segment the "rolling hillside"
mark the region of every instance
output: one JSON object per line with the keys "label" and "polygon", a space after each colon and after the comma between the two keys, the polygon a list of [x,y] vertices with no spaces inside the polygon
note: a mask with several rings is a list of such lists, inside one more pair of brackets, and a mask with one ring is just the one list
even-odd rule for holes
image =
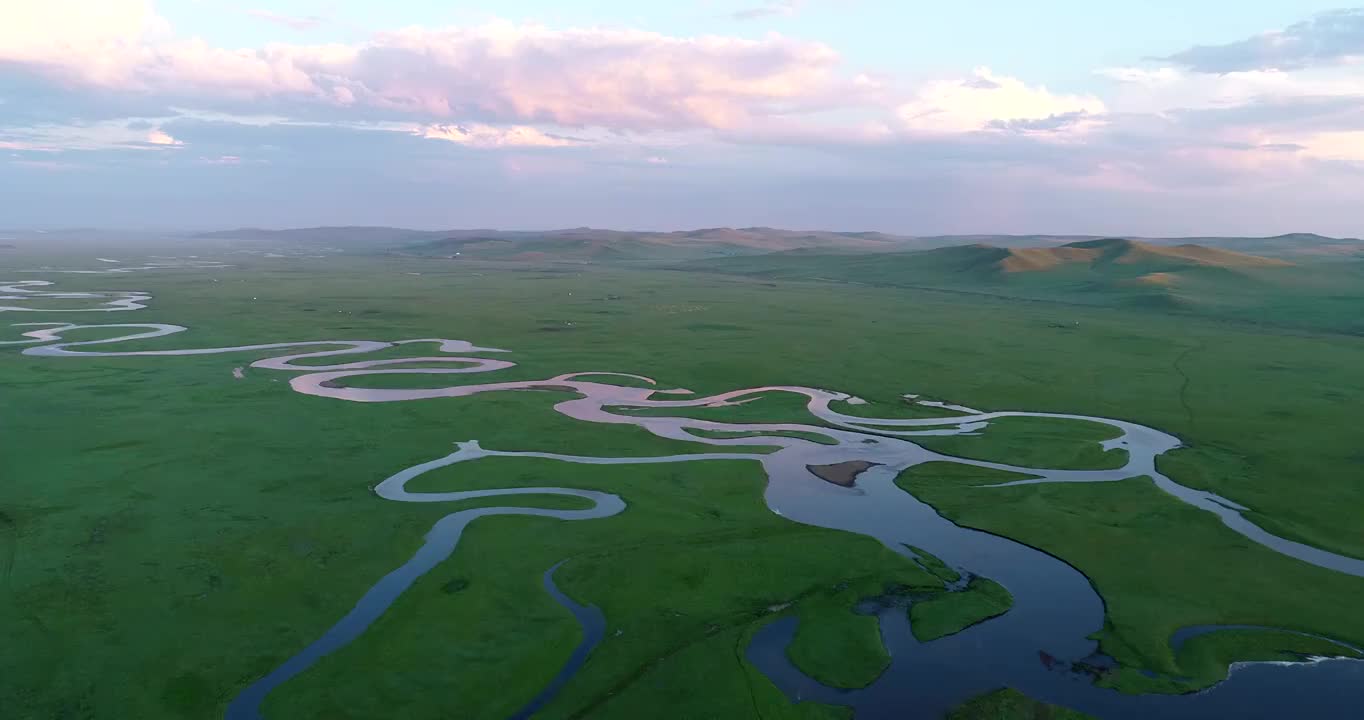
{"label": "rolling hillside", "polygon": [[[1010,248],[981,244],[937,248],[924,251],[831,256],[806,249],[739,259],[702,261],[690,264],[687,269],[765,275],[813,277],[810,273],[822,273],[832,279],[893,284],[927,281],[1004,283],[1013,275],[1042,274],[1078,279],[1082,276],[1092,283],[1136,280],[1151,274],[1166,275],[1192,270],[1242,270],[1292,267],[1288,261],[1190,244],[1164,246],[1126,239],[1111,238],[1076,242],[1054,247]],[[1155,284],[1166,284],[1168,277]]]}
{"label": "rolling hillside", "polygon": [[435,261],[636,265],[767,278],[906,287],[1059,303],[1122,307],[1169,313],[1187,313],[1288,327],[1364,335],[1364,242],[1303,233],[1259,238],[1185,238],[1139,239],[1052,235],[900,236],[874,232],[795,231],[764,227],[716,228],[669,232],[625,231],[580,228],[546,231],[460,230],[435,231],[382,227],[322,227],[285,230],[240,229],[196,236],[268,249],[431,258]]}
{"label": "rolling hillside", "polygon": [[1076,242],[1056,247],[1002,248],[983,244],[944,248],[918,253],[919,261],[941,267],[955,265],[960,270],[989,274],[1023,273],[1055,270],[1084,265],[1116,274],[1124,266],[1136,269],[1196,267],[1245,268],[1286,267],[1293,264],[1284,260],[1251,255],[1223,249],[1189,244],[1167,246],[1126,239],[1111,238]]}
{"label": "rolling hillside", "polygon": [[[1161,238],[1151,237],[1135,237],[1129,238],[1144,245],[1165,247],[1195,245],[1205,248],[1220,249],[1261,256],[1303,261],[1345,259],[1364,256],[1364,240],[1353,238],[1334,238],[1311,233],[1292,233],[1265,237],[1206,236]],[[1047,248],[1073,245],[1089,241],[1112,240],[1103,236],[1059,235],[946,235],[914,238],[924,249],[972,244],[981,244],[1004,248]]]}
{"label": "rolling hillside", "polygon": [[[1038,262],[1048,265],[1086,254],[1086,244],[1109,245],[1114,240],[1100,236],[1056,235],[968,235],[910,236],[873,232],[800,231],[766,227],[716,228],[666,232],[578,228],[542,231],[512,231],[485,229],[421,230],[387,227],[317,227],[279,230],[246,228],[198,234],[194,238],[236,241],[278,247],[301,245],[312,249],[359,253],[394,253],[429,257],[564,262],[662,262],[807,250],[829,253],[902,252],[979,245],[1023,251],[1014,264],[1026,267]],[[1302,233],[1269,237],[1134,238],[1132,252],[1140,256],[1158,254],[1163,247],[1174,252],[1206,252],[1206,263],[1217,264],[1228,259],[1210,251],[1221,250],[1300,262],[1346,261],[1364,257],[1364,241]],[[1059,250],[1055,261],[1044,250]]]}
{"label": "rolling hillside", "polygon": [[798,249],[818,249],[825,252],[880,252],[935,247],[911,238],[872,232],[791,231],[772,228],[714,228],[668,232],[624,231],[589,228],[537,231],[464,230],[430,231],[380,227],[329,227],[282,230],[241,229],[202,234],[197,237],[283,245],[301,244],[319,248],[328,247],[349,252],[377,252],[451,259],[560,262],[673,262],[690,259],[763,254]]}
{"label": "rolling hillside", "polygon": [[1114,306],[1225,317],[1292,327],[1303,327],[1364,334],[1364,260],[1298,265],[1287,261],[1187,243],[1163,245],[1125,239],[1110,238],[1075,242],[1053,247],[1005,248],[981,244],[940,248],[929,251],[834,255],[804,250],[749,257],[707,260],[678,264],[674,269],[741,275],[772,279],[803,280],[921,288],[1055,302]]}

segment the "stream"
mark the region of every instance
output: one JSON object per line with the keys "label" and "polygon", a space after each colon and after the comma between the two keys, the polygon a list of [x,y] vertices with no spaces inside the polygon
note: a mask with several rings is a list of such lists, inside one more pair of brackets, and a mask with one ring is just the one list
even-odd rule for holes
{"label": "stream", "polygon": [[[267,694],[358,637],[416,580],[454,553],[469,522],[493,515],[532,515],[577,522],[606,517],[625,511],[625,501],[610,492],[550,487],[423,493],[406,490],[408,481],[432,470],[486,457],[531,457],[583,464],[633,464],[747,460],[759,464],[768,479],[763,498],[772,511],[791,521],[869,536],[914,562],[922,561],[909,546],[922,549],[953,568],[999,582],[1013,595],[1013,607],[1002,615],[933,642],[916,642],[904,607],[885,607],[876,612],[892,664],[864,690],[847,691],[826,687],[794,667],[785,652],[796,630],[796,618],[783,616],[756,632],[746,655],[788,698],[851,706],[859,718],[939,717],[971,697],[1004,686],[1103,718],[1203,718],[1356,717],[1364,702],[1364,662],[1316,657],[1290,663],[1238,663],[1227,680],[1200,693],[1185,695],[1127,695],[1095,686],[1082,667],[1106,663],[1090,636],[1103,628],[1105,605],[1084,574],[1063,560],[1010,539],[956,525],[894,483],[903,470],[928,462],[948,462],[1023,474],[1027,479],[1001,484],[1100,483],[1147,477],[1172,497],[1216,516],[1228,529],[1275,552],[1333,571],[1364,578],[1364,562],[1273,535],[1242,515],[1249,509],[1215,494],[1182,486],[1156,470],[1156,457],[1181,445],[1176,437],[1145,426],[1109,418],[1018,411],[984,412],[948,405],[958,415],[913,419],[868,418],[840,413],[831,404],[857,399],[840,392],[795,386],[755,387],[700,398],[683,389],[660,389],[651,378],[606,372],[570,373],[539,380],[396,389],[347,387],[348,379],[378,375],[474,375],[515,367],[502,350],[450,339],[306,341],[194,349],[110,351],[105,346],[184,333],[183,326],[156,323],[90,325],[42,322],[2,345],[25,345],[24,355],[52,358],[139,357],[255,353],[271,355],[250,363],[252,368],[295,373],[289,384],[297,393],[360,403],[401,402],[530,389],[563,391],[575,396],[553,406],[559,414],[584,422],[634,425],[659,437],[707,446],[713,452],[638,458],[611,458],[485,449],[475,440],[461,440],[453,453],[396,472],[374,488],[379,497],[392,502],[445,503],[475,498],[570,494],[594,503],[587,510],[553,510],[512,505],[455,511],[436,522],[410,560],[378,581],[325,634],[239,694],[226,711],[230,720],[258,719]],[[1102,446],[1127,451],[1127,464],[1114,470],[1053,470],[979,461],[938,454],[912,442],[914,437],[978,433],[996,419],[1012,417],[1058,418],[1105,424],[1122,433]],[[775,393],[801,394],[810,415],[834,427],[793,423],[726,423],[681,417],[629,415],[623,410],[723,407]],[[545,590],[583,625],[584,640],[554,679],[514,717],[529,717],[567,683],[601,637],[606,623],[598,609],[576,604],[553,585],[554,566],[544,573]],[[91,310],[131,310],[150,299],[146,294],[59,293],[36,290],[46,282],[0,283],[0,300],[15,302],[44,298],[103,300]],[[820,479],[809,467],[856,462],[874,463],[847,488]],[[401,345],[430,346],[412,357],[315,365],[297,361],[364,355]],[[67,338],[93,328],[127,330],[119,337],[82,341]],[[813,433],[834,441],[826,445],[784,433]],[[694,431],[753,434],[749,437],[703,437]],[[757,445],[779,448],[767,454],[740,451]],[[647,384],[644,388],[607,381],[623,377]],[[0,306],[0,311],[36,311],[28,306]],[[1173,642],[1198,634],[1195,627]]]}

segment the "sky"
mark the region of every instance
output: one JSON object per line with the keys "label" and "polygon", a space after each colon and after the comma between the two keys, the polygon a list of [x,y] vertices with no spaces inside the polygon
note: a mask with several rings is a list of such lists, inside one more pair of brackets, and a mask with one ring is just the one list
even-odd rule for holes
{"label": "sky", "polygon": [[1270,235],[1292,231],[1364,237],[1364,9],[1308,0],[1073,0],[918,2],[907,0],[177,0],[0,0],[0,227],[104,227],[170,229],[331,225],[531,229],[584,226],[647,229],[753,226],[908,233],[1054,233],[1148,235]]}

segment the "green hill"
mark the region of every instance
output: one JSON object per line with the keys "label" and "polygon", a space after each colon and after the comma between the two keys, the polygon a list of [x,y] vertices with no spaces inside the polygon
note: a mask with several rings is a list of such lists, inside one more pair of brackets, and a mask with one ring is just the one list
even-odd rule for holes
{"label": "green hill", "polygon": [[[487,229],[422,230],[388,227],[338,226],[275,230],[247,228],[198,234],[194,238],[237,241],[279,249],[295,246],[363,254],[388,253],[445,258],[465,258],[499,260],[522,258],[553,262],[664,262],[806,250],[832,254],[901,252],[979,245],[1024,251],[1017,262],[1027,264],[1030,256],[1062,248],[1073,254],[1089,243],[1115,243],[1116,239],[1082,235],[969,235],[907,236],[867,231],[788,230],[768,227],[718,227],[669,232],[612,230],[586,227],[538,231],[511,231]],[[1303,262],[1364,260],[1364,240],[1331,238],[1307,232],[1269,237],[1144,238],[1125,242],[1139,246],[1143,255],[1158,253],[1160,249],[1197,247],[1207,251],[1224,250]]]}
{"label": "green hill", "polygon": [[851,254],[825,254],[810,250],[690,262],[673,266],[679,270],[725,273],[773,279],[804,280],[935,289],[1064,303],[1116,306],[1159,312],[1184,312],[1278,325],[1364,334],[1364,261],[1345,261],[1305,265],[1196,244],[1160,245],[1125,239],[1109,238],[1074,242],[1054,247],[1004,248],[980,244],[913,252]]}
{"label": "green hill", "polygon": [[1008,276],[1044,273],[1051,279],[1061,276],[1071,279],[1085,278],[1092,282],[1143,282],[1153,285],[1168,285],[1174,273],[1192,270],[1243,270],[1291,267],[1288,261],[1193,245],[1161,246],[1130,240],[1113,238],[1075,242],[1055,247],[1007,248],[983,244],[965,245],[910,252],[830,255],[806,250],[768,254],[755,257],[703,261],[689,264],[685,269],[791,277],[819,277],[818,272],[831,279],[886,284],[910,284],[942,281],[957,284],[964,282],[1001,283],[1011,280]]}

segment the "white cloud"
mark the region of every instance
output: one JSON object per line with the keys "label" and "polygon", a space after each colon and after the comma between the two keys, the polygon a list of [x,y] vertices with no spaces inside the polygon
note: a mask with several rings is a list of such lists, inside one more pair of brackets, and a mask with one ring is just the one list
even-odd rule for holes
{"label": "white cloud", "polygon": [[150,131],[147,135],[146,142],[153,145],[162,146],[182,146],[183,143],[162,130],[158,128]]}
{"label": "white cloud", "polygon": [[988,68],[977,68],[969,78],[933,81],[920,88],[913,99],[900,105],[896,112],[904,128],[912,132],[955,133],[984,130],[1021,121],[1043,121],[1101,115],[1107,110],[1105,104],[1096,97],[1053,93],[1043,86],[1031,86],[1016,78],[996,74]]}
{"label": "white cloud", "polygon": [[150,0],[102,0],[93,3],[82,0],[21,1],[17,3],[6,3],[0,28],[0,60],[38,68],[63,80],[76,80],[98,84],[112,81],[125,75],[137,59],[140,44],[145,39],[157,39],[169,32],[169,25],[154,13]]}
{"label": "white cloud", "polygon": [[487,148],[520,147],[567,147],[585,144],[580,140],[547,134],[535,128],[527,126],[496,127],[488,125],[462,125],[439,124],[420,127],[413,133],[427,139],[438,139],[472,147]]}
{"label": "white cloud", "polygon": [[125,119],[73,124],[51,124],[23,127],[0,128],[0,148],[44,152],[57,152],[71,150],[100,150],[123,149],[140,150],[169,149],[181,147],[185,144],[160,128],[160,123],[171,118],[154,118],[134,120]]}
{"label": "white cloud", "polygon": [[1279,144],[1299,147],[1299,152],[1305,157],[1323,160],[1348,162],[1364,164],[1364,130],[1346,131],[1324,132],[1297,136],[1291,136],[1278,138]]}
{"label": "white cloud", "polygon": [[1328,69],[1287,72],[1276,70],[1259,70],[1212,75],[1190,72],[1172,67],[1147,68],[1137,67],[1117,67],[1097,70],[1095,74],[1113,81],[1113,90],[1109,98],[1111,109],[1117,112],[1162,112],[1175,109],[1231,107],[1268,99],[1314,98],[1334,96],[1364,96],[1364,74],[1338,69]]}

